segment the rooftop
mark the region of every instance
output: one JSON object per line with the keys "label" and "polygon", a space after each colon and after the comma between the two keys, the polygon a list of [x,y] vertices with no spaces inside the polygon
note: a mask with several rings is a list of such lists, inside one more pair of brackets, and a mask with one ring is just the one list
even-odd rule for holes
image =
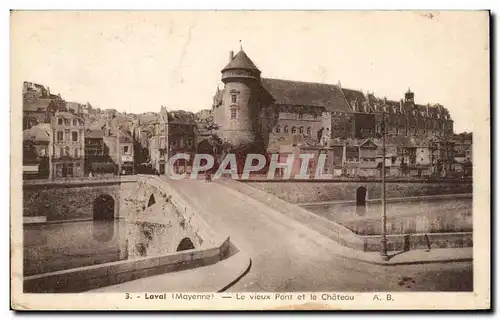
{"label": "rooftop", "polygon": [[326,111],[349,112],[352,110],[348,105],[340,87],[332,84],[328,84],[298,81],[264,78],[261,80],[263,88],[274,98],[276,104],[323,107]]}
{"label": "rooftop", "polygon": [[36,112],[36,111],[45,112],[49,106],[52,101],[51,99],[23,99],[23,111],[27,111]]}
{"label": "rooftop", "polygon": [[244,69],[255,70],[260,72],[258,68],[246,54],[243,50],[240,50],[233,58],[224,68],[222,71],[224,71],[230,69]]}
{"label": "rooftop", "polygon": [[23,141],[45,142],[49,142],[50,141],[50,137],[48,132],[43,128],[36,126],[32,127],[23,131]]}

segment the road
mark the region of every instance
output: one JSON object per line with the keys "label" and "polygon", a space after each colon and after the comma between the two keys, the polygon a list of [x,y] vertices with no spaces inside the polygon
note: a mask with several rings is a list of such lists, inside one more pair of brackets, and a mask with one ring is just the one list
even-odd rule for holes
{"label": "road", "polygon": [[205,221],[217,232],[229,236],[239,249],[245,251],[253,260],[252,270],[229,291],[237,292],[252,292],[267,291],[278,292],[311,291],[350,291],[354,292],[387,291],[461,291],[472,290],[472,262],[450,263],[437,263],[422,265],[380,266],[336,256],[337,243],[267,207],[263,204],[226,187],[215,181],[211,183],[197,180],[167,180],[170,184],[190,202]]}

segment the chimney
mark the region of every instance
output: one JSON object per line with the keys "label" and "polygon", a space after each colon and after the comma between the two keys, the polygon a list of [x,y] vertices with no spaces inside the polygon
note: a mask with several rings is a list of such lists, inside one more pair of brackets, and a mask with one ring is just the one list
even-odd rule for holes
{"label": "chimney", "polygon": [[231,62],[233,60],[234,56],[234,51],[231,50],[229,53],[229,62]]}

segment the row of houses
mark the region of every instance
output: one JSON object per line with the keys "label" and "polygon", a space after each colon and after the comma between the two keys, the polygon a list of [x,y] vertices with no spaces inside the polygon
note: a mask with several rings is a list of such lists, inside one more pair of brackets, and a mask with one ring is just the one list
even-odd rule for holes
{"label": "row of houses", "polygon": [[[294,158],[291,176],[298,175],[302,164],[300,154],[310,154],[314,157],[309,163],[309,174],[314,176],[317,166],[317,160],[320,154],[324,154],[326,158],[324,166],[324,172],[338,176],[365,177],[379,177],[382,173],[382,164],[385,160],[386,176],[446,177],[460,175],[469,177],[472,173],[472,148],[468,148],[467,156],[457,155],[453,140],[437,136],[425,137],[413,137],[399,136],[387,137],[384,151],[382,145],[382,140],[374,138],[360,139],[330,139],[319,145],[305,135],[287,136],[273,138],[268,149],[269,153],[279,153],[279,163],[286,163],[290,156]],[[284,170],[280,170],[278,174],[284,174]]]}
{"label": "row of houses", "polygon": [[28,129],[23,130],[23,173],[25,179],[36,178],[47,178],[52,179],[78,177],[98,175],[132,174],[134,170],[134,155],[133,140],[129,133],[122,130],[112,121],[101,124],[99,123],[88,126],[82,118],[68,112],[56,112],[54,116],[49,123],[40,123]]}

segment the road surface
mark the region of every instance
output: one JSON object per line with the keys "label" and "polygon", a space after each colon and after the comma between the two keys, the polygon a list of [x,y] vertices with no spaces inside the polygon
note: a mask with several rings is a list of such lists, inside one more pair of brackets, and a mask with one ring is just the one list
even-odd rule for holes
{"label": "road surface", "polygon": [[226,187],[215,181],[209,183],[198,180],[165,180],[189,201],[205,221],[217,232],[224,236],[229,236],[239,249],[245,251],[253,260],[252,270],[241,280],[229,290],[234,292],[259,291],[285,292],[304,291],[423,291],[465,291],[472,290],[472,262],[448,263],[437,263],[422,265],[380,266],[341,257],[335,254],[338,244],[307,227],[267,207],[263,204]]}

